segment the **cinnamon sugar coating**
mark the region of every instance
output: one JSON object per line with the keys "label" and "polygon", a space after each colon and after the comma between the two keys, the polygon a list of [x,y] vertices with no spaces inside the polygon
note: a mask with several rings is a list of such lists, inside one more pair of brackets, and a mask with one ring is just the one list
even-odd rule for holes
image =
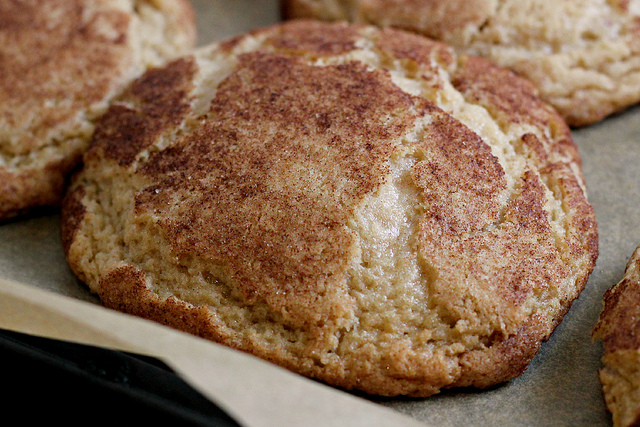
{"label": "cinnamon sugar coating", "polygon": [[0,143],[0,221],[45,206],[59,206],[68,174],[78,163],[89,142],[96,118],[106,110],[109,101],[149,66],[159,65],[165,60],[194,46],[196,37],[193,10],[187,0],[145,0],[25,0],[1,2],[0,7]]}
{"label": "cinnamon sugar coating", "polygon": [[638,425],[640,421],[640,308],[638,302],[640,298],[640,246],[634,252],[628,261],[624,276],[620,281],[605,292],[602,311],[594,332],[594,337],[601,339],[604,346],[603,366],[599,374],[607,407],[612,414],[613,424],[617,427]]}
{"label": "cinnamon sugar coating", "polygon": [[444,42],[465,53],[484,57],[502,66],[508,67],[534,83],[543,99],[556,108],[568,124],[576,127],[590,125],[640,102],[640,4],[635,0],[597,0],[575,1],[512,0],[281,0],[284,18],[315,18],[330,21],[345,21],[405,29]]}
{"label": "cinnamon sugar coating", "polygon": [[597,230],[592,207],[587,203],[579,156],[566,125],[553,109],[535,97],[531,84],[482,59],[460,56],[447,46],[398,30],[296,20],[202,48],[142,76],[114,103],[100,123],[63,207],[62,224],[70,267],[109,307],[152,319],[253,354],[294,371],[342,387],[382,395],[426,396],[457,386],[486,387],[519,375],[583,289],[597,257]]}

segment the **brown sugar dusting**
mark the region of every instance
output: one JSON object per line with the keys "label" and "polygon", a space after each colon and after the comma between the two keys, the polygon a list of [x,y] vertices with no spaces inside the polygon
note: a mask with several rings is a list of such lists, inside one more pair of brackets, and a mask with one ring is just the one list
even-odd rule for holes
{"label": "brown sugar dusting", "polygon": [[376,42],[376,47],[391,54],[394,58],[401,59],[408,59],[427,67],[432,72],[437,72],[436,66],[432,65],[435,63],[446,68],[454,64],[455,60],[454,54],[451,48],[446,45],[414,34],[396,30],[391,28],[385,28],[380,31],[379,38]]}
{"label": "brown sugar dusting", "polygon": [[130,18],[125,12],[98,9],[87,15],[82,1],[48,1],[37,4],[41,1],[13,2],[9,1],[0,3],[0,42],[3,46],[3,53],[0,57],[0,97],[3,101],[0,105],[0,131],[3,123],[12,128],[30,130],[22,133],[19,141],[3,146],[4,150],[15,155],[23,154],[44,144],[50,131],[70,119],[91,104],[104,98],[112,89],[113,82],[130,61],[126,39]]}
{"label": "brown sugar dusting", "polygon": [[500,317],[508,320],[507,325],[508,333],[514,333],[522,321],[519,307],[533,292],[546,289],[550,283],[560,283],[570,272],[559,255],[551,238],[548,216],[543,205],[546,197],[538,176],[529,172],[522,177],[522,186],[518,196],[512,199],[503,212],[500,207],[499,197],[506,187],[504,172],[498,160],[480,138],[460,123],[443,114],[426,128],[427,135],[422,144],[429,147],[430,156],[415,165],[414,174],[416,185],[424,189],[425,218],[421,226],[421,256],[440,273],[432,285],[433,297],[457,319],[476,320],[483,311],[477,307],[494,307],[485,311],[485,322],[492,323]]}
{"label": "brown sugar dusting", "polygon": [[631,350],[640,349],[640,310],[637,303],[640,298],[640,257],[636,256],[628,263],[626,275],[618,284],[608,289],[604,296],[604,307],[599,319],[599,323],[596,329],[596,334],[604,341],[605,352],[614,352],[618,350]]}
{"label": "brown sugar dusting", "polygon": [[[490,81],[503,76],[486,64],[458,58],[451,48],[394,30],[341,24],[292,22],[232,39],[144,77],[125,93],[102,123],[83,172],[87,193],[69,194],[69,223],[79,230],[66,236],[74,255],[92,247],[108,260],[93,286],[109,306],[153,319],[249,352],[300,373],[340,386],[377,394],[426,396],[450,386],[488,386],[520,374],[570,306],[592,269],[595,236],[593,216],[573,169],[580,167],[570,138],[547,109],[534,110],[530,121],[516,99],[520,94],[532,109],[538,108],[530,86],[514,76],[513,94]],[[90,230],[120,230],[105,243],[91,240]],[[90,202],[91,215],[86,215],[76,201]]]}
{"label": "brown sugar dusting", "polygon": [[[143,271],[131,265],[125,265],[108,272],[101,279],[98,292],[104,305],[122,312],[150,317],[161,323],[174,328],[197,335],[205,337],[212,332],[206,329],[202,329],[201,326],[208,323],[210,314],[205,308],[196,308],[174,297],[161,299],[146,287],[146,277]],[[175,313],[182,313],[176,317]]]}
{"label": "brown sugar dusting", "polygon": [[[132,84],[128,90],[124,92],[119,101],[114,103],[99,121],[91,141],[90,151],[100,150],[106,157],[116,160],[123,166],[131,164],[138,153],[149,145],[165,131],[178,126],[189,109],[189,93],[193,86],[192,81],[195,71],[195,64],[190,56],[173,61],[163,68],[150,70]],[[137,109],[134,105],[141,105]]]}
{"label": "brown sugar dusting", "polygon": [[97,120],[127,85],[149,67],[162,63],[195,44],[195,21],[191,4],[186,0],[164,0],[160,2],[141,0],[22,0],[0,2],[0,173],[5,179],[0,188],[0,221],[20,216],[41,208],[59,208],[71,172],[79,163],[87,148]]}
{"label": "brown sugar dusting", "polygon": [[[228,266],[231,278],[249,301],[261,297],[296,324],[313,323],[327,315],[333,303],[326,295],[345,292],[346,269],[354,247],[354,237],[345,225],[349,214],[364,195],[374,190],[386,180],[388,159],[394,149],[393,142],[414,123],[415,113],[410,112],[415,100],[391,84],[384,72],[367,70],[358,63],[313,68],[299,59],[274,54],[254,53],[241,56],[239,66],[221,85],[212,103],[207,123],[169,149],[152,156],[143,169],[144,173],[161,179],[158,186],[138,194],[135,205],[138,211],[152,210],[162,217],[160,221],[176,253],[191,253]],[[166,198],[179,197],[186,201],[167,207]]]}
{"label": "brown sugar dusting", "polygon": [[69,191],[63,202],[61,216],[62,220],[61,235],[62,244],[66,251],[68,250],[74,238],[75,233],[83,220],[86,210],[85,206],[82,203],[82,199],[86,194],[83,186],[79,186]]}
{"label": "brown sugar dusting", "polygon": [[[469,233],[481,229],[483,225],[497,220],[498,206],[496,198],[505,187],[504,171],[497,158],[492,154],[489,146],[475,133],[451,116],[438,109],[431,112],[434,118],[425,130],[425,136],[419,144],[431,154],[426,159],[417,163],[414,168],[414,179],[417,186],[424,189],[424,199],[426,204],[430,206],[426,214],[427,218],[434,218],[443,233]],[[459,211],[451,209],[464,204],[464,210]]]}
{"label": "brown sugar dusting", "polygon": [[549,107],[538,98],[535,86],[530,82],[518,76],[512,71],[499,67],[487,60],[479,57],[461,56],[460,64],[451,82],[459,91],[481,103],[488,105],[506,115],[512,123],[530,123],[543,127],[547,127],[552,116],[549,112]]}
{"label": "brown sugar dusting", "polygon": [[356,48],[356,42],[360,37],[358,26],[345,24],[334,25],[329,28],[322,23],[313,20],[291,23],[285,23],[279,27],[275,34],[269,37],[266,42],[280,50],[324,56],[330,56],[344,54]]}

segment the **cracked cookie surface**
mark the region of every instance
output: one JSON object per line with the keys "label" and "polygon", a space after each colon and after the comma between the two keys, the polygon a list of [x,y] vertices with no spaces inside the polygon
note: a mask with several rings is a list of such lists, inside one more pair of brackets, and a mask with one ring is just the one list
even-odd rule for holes
{"label": "cracked cookie surface", "polygon": [[587,126],[640,101],[640,2],[635,0],[542,1],[538,0],[484,0],[471,2],[456,0],[282,0],[284,15],[291,18],[312,17],[328,20],[341,20],[407,29],[444,42],[468,54],[485,57],[500,65],[508,67],[533,81],[543,99],[555,107],[570,126]]}
{"label": "cracked cookie surface", "polygon": [[597,229],[580,168],[580,157],[567,126],[552,108],[537,99],[530,83],[482,59],[457,54],[449,47],[400,30],[296,20],[205,47],[142,76],[117,99],[98,125],[83,165],[63,203],[62,225],[66,256],[73,271],[111,308],[146,317],[253,354],[307,376],[338,386],[383,395],[427,396],[455,386],[486,387],[519,375],[583,289],[597,257]]}

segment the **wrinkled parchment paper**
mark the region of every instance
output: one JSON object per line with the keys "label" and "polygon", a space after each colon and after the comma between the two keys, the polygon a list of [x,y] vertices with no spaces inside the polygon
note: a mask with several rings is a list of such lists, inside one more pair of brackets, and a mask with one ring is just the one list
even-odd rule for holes
{"label": "wrinkled parchment paper", "polygon": [[[97,300],[68,270],[61,247],[57,212],[46,212],[0,224],[0,327],[35,334],[157,356],[172,367],[188,382],[246,426],[348,425],[353,426],[433,425],[437,426],[484,425],[553,426],[610,426],[612,421],[605,407],[597,374],[602,354],[601,343],[590,338],[601,309],[603,292],[622,278],[627,260],[640,240],[640,106],[573,133],[582,155],[589,199],[595,207],[600,236],[600,257],[584,292],[523,375],[505,384],[484,391],[466,390],[447,391],[427,399],[375,398],[352,395],[300,377],[252,357],[161,326],[102,308]],[[280,18],[277,0],[192,0],[197,13],[201,45],[277,22]]]}

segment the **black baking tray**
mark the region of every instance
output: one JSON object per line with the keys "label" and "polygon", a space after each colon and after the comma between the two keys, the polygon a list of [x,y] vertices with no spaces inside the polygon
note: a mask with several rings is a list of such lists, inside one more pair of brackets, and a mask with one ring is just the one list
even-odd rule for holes
{"label": "black baking tray", "polygon": [[19,425],[29,425],[33,422],[63,421],[67,424],[82,425],[113,423],[113,425],[155,425],[240,427],[237,423],[216,405],[207,399],[185,382],[165,364],[155,358],[51,339],[0,329],[0,383],[6,397],[1,398],[3,410],[2,416],[6,420],[17,420]]}

